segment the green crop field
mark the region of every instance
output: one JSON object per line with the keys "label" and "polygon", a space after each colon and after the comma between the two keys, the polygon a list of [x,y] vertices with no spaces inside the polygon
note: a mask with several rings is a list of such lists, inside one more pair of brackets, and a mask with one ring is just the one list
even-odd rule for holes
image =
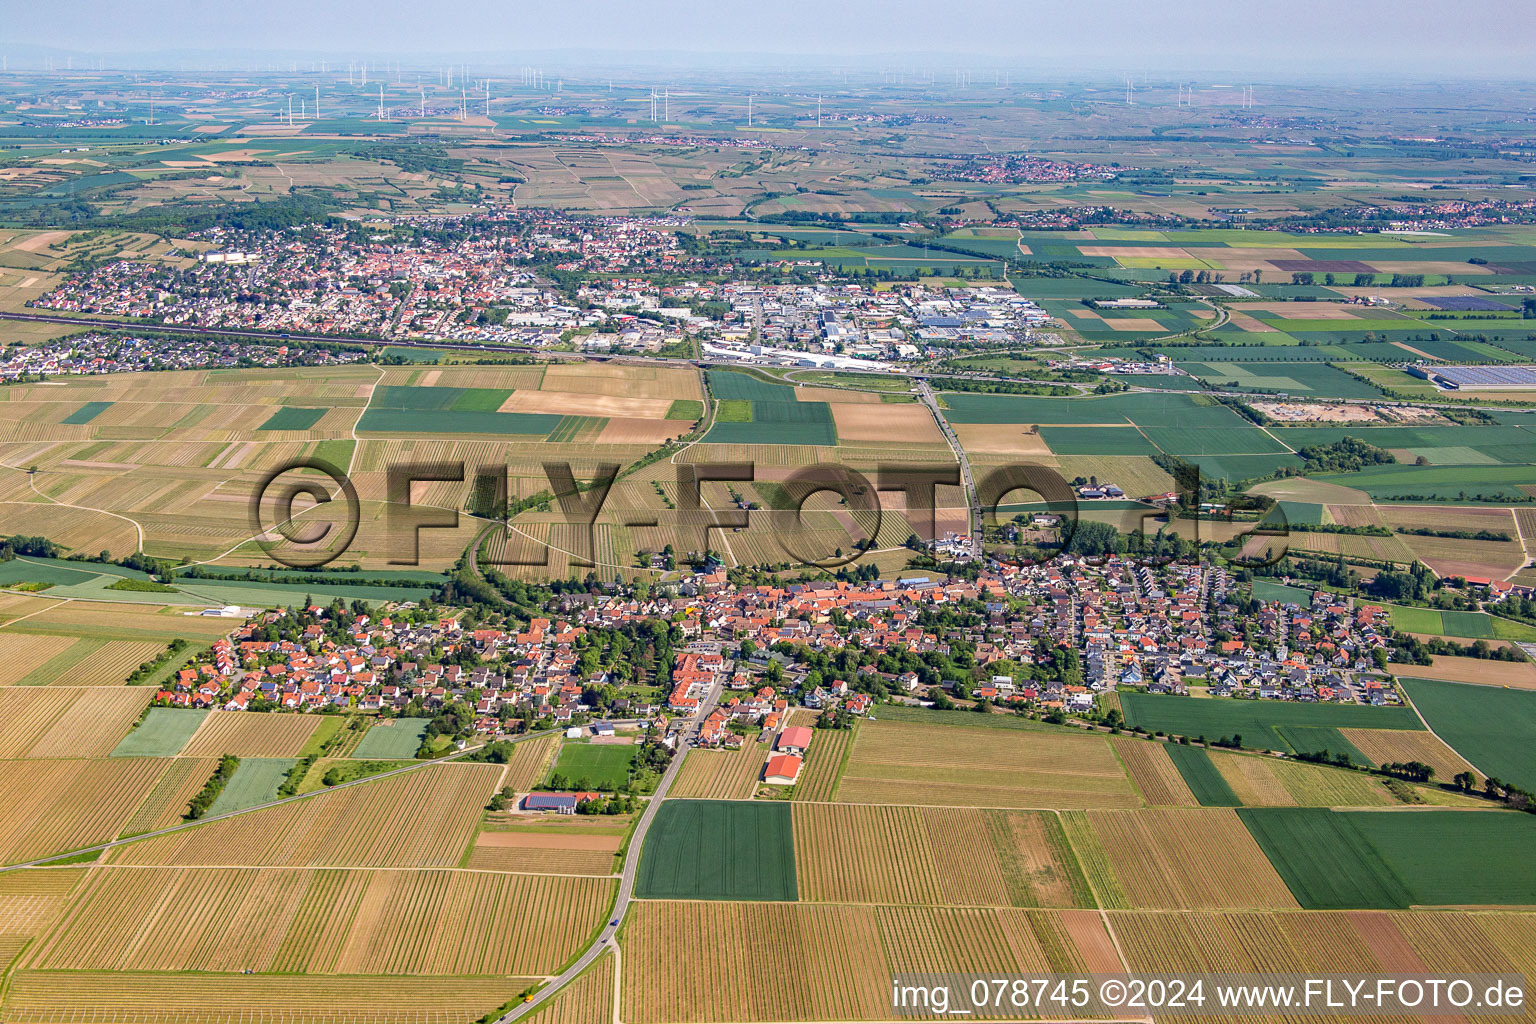
{"label": "green crop field", "polygon": [[351,756],[356,759],[397,759],[414,757],[420,747],[430,721],[426,719],[396,719],[387,723],[383,722],[377,723],[366,733]]}
{"label": "green crop field", "polygon": [[176,755],[184,748],[210,711],[200,709],[169,708],[150,708],[142,721],[120,741],[110,754],[114,757],[168,757]]}
{"label": "green crop field", "polygon": [[581,790],[592,789],[618,789],[627,783],[630,767],[633,763],[637,749],[633,744],[598,744],[587,741],[564,742],[551,772],[564,777],[570,787]]}
{"label": "green crop field", "polygon": [[702,401],[693,399],[674,399],[668,410],[666,418],[672,420],[697,421],[702,418],[704,409]]}
{"label": "green crop field", "polygon": [[1217,769],[1204,748],[1191,745],[1169,744],[1166,748],[1171,759],[1191,791],[1202,806],[1236,807],[1242,805],[1240,800]]}
{"label": "green crop field", "polygon": [[287,406],[280,409],[258,427],[257,430],[282,430],[305,431],[313,427],[326,413],[327,409],[304,408],[295,406]]}
{"label": "green crop field", "polygon": [[495,411],[510,394],[508,390],[386,385],[376,389],[357,426],[358,431],[377,432],[487,434],[545,436],[557,429],[563,419],[560,415],[543,413],[505,413]]}
{"label": "green crop field", "polygon": [[1133,427],[1062,426],[1041,428],[1040,434],[1053,453],[1060,455],[1157,455],[1158,449]]}
{"label": "green crop field", "polygon": [[1326,363],[1208,362],[1180,363],[1179,367],[1212,384],[1247,391],[1283,392],[1292,395],[1357,399],[1373,399],[1381,397],[1380,389]]}
{"label": "green crop field", "polygon": [[1425,811],[1394,813],[1339,812],[1380,854],[1410,891],[1414,905],[1515,905],[1536,903],[1536,872],[1530,869],[1536,861],[1536,816],[1507,811]]}
{"label": "green crop field", "polygon": [[1531,790],[1536,789],[1536,691],[1404,677],[1401,682],[1408,695],[1435,733],[1483,773]]}
{"label": "green crop field", "polygon": [[670,800],[661,805],[642,851],[636,893],[640,898],[787,901],[798,898],[790,803],[776,802]]}
{"label": "green crop field", "polygon": [[[1310,704],[1264,700],[1220,698],[1205,699],[1126,692],[1121,697],[1126,723],[1146,729],[1213,740],[1223,737],[1242,736],[1243,747],[1297,752],[1285,732],[1299,727],[1305,730],[1351,728],[1396,729],[1422,729],[1421,723],[1411,709],[1331,704]],[[1319,735],[1309,732],[1292,734],[1313,742]],[[1339,736],[1333,751],[1350,749]]]}
{"label": "green crop field", "polygon": [[114,403],[109,401],[94,401],[86,403],[60,422],[65,424],[78,425],[89,423]]}
{"label": "green crop field", "polygon": [[1492,616],[1482,612],[1446,611],[1436,609],[1405,606],[1387,605],[1391,623],[1395,629],[1410,632],[1474,639],[1491,638],[1495,635]]}
{"label": "green crop field", "polygon": [[1402,501],[1412,503],[1457,504],[1483,501],[1495,504],[1524,503],[1530,498],[1523,486],[1536,486],[1536,465],[1481,465],[1439,466],[1383,465],[1368,467],[1351,474],[1320,474],[1316,479],[1364,491],[1378,502]]}
{"label": "green crop field", "polygon": [[247,809],[278,798],[278,789],[283,783],[288,772],[298,761],[294,758],[242,758],[236,772],[208,810],[209,816]]}
{"label": "green crop field", "polygon": [[1322,808],[1241,808],[1238,815],[1301,906],[1307,909],[1399,909],[1413,905],[1413,895],[1373,844],[1353,824],[1351,817]]}
{"label": "green crop field", "polygon": [[1255,600],[1268,601],[1277,601],[1295,603],[1305,608],[1310,607],[1312,591],[1260,579],[1254,581],[1252,587],[1252,596]]}

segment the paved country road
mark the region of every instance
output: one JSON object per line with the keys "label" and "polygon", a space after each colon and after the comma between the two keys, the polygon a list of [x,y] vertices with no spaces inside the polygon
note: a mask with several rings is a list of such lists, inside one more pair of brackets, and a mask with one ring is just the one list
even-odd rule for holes
{"label": "paved country road", "polygon": [[494,1024],[506,1024],[528,1014],[575,979],[606,951],[618,949],[616,936],[632,899],[636,876],[645,837],[691,746],[692,735],[698,722],[708,715],[717,701],[721,690],[717,684],[689,722],[689,727],[679,733],[678,747],[639,820],[626,852],[617,898],[609,918],[594,941],[583,954],[564,971],[541,988],[529,1001],[518,1005],[497,1020]]}

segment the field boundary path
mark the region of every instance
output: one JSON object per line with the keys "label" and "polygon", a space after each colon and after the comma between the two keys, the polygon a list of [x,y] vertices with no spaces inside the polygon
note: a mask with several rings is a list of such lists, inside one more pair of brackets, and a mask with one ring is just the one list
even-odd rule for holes
{"label": "field boundary path", "polygon": [[[697,723],[709,714],[720,697],[721,685],[717,683],[689,721],[687,728],[677,733],[678,748],[647,804],[628,845],[615,904],[607,922],[585,952],[559,975],[552,979],[526,1002],[519,1004],[492,1024],[506,1024],[530,1013],[577,978],[606,951],[619,952],[617,936],[632,898],[645,837],[691,748],[691,740]],[[619,978],[619,963],[616,959],[615,972]],[[618,1020],[617,1002],[613,1018]],[[616,979],[615,992],[620,988]]]}

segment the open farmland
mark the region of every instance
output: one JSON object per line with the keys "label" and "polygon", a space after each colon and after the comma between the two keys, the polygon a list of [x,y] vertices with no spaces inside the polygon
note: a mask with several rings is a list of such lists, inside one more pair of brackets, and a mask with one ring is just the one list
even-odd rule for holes
{"label": "open farmland", "polygon": [[1479,775],[1499,777],[1524,788],[1536,787],[1536,692],[1425,679],[1403,678],[1402,685],[1421,715],[1439,737],[1479,770]]}
{"label": "open farmland", "polygon": [[240,863],[256,866],[310,866],[447,867],[459,863],[481,813],[502,773],[501,765],[442,764],[423,767],[409,773],[335,791],[318,793],[306,799],[230,818],[118,848],[107,855],[109,863],[133,865],[186,865]]}
{"label": "open farmland", "polygon": [[[842,906],[772,903],[693,903],[647,902],[637,904],[625,933],[621,1017],[636,1024],[688,1024],[722,1020],[769,1022],[890,1019],[890,976],[900,972],[1111,972],[1123,969],[1098,915],[1092,911]],[[802,970],[807,962],[837,964],[832,983],[825,973]],[[765,974],[779,980],[775,985],[760,984]],[[751,958],[739,955],[744,948],[756,951]]]}
{"label": "open farmland", "polygon": [[[529,986],[529,978],[442,978],[257,976],[237,974],[170,974],[146,972],[25,972],[16,973],[0,1007],[10,1018],[46,1024],[64,1024],[82,1019],[175,1021],[181,1024],[239,1024],[250,1021],[254,1012],[292,1024],[459,1024],[503,1005]],[[384,990],[391,994],[386,1002],[377,998]]]}
{"label": "open farmland", "polygon": [[1316,808],[1240,810],[1243,820],[1302,906],[1312,909],[1409,907],[1414,905],[1511,904],[1536,903],[1536,891],[1526,867],[1536,847],[1536,823],[1521,815],[1500,811],[1453,811],[1345,812]]}
{"label": "open farmland", "polygon": [[794,829],[799,890],[801,900],[846,903],[1067,907],[1092,905],[1085,882],[1056,817],[1050,813],[966,808],[856,806],[802,803],[794,805]]}
{"label": "open farmland", "polygon": [[1117,735],[1112,741],[1115,751],[1148,804],[1154,806],[1194,806],[1199,803],[1170,757],[1164,744]]}
{"label": "open farmland", "polygon": [[188,756],[218,756],[229,754],[244,758],[289,758],[298,756],[322,720],[317,716],[267,713],[213,712],[206,718],[181,752]]}
{"label": "open farmland", "polygon": [[1166,748],[1168,754],[1199,805],[1224,807],[1238,806],[1242,803],[1205,748],[1193,745],[1174,744]]}
{"label": "open farmland", "polygon": [[1284,908],[1296,905],[1285,886],[1234,811],[1224,808],[1192,808],[1101,811],[1088,810],[1088,818],[1132,907],[1142,909]]}
{"label": "open farmland", "polygon": [[65,909],[70,895],[84,875],[84,869],[36,869],[10,872],[0,878],[0,974],[6,973],[26,946],[52,929]]}
{"label": "open farmland", "polygon": [[1347,729],[1341,731],[1349,742],[1368,757],[1376,765],[1394,762],[1418,761],[1434,768],[1436,781],[1447,782],[1459,773],[1472,770],[1472,766],[1436,735],[1427,731]]}
{"label": "open farmland", "polygon": [[823,729],[816,732],[811,745],[806,754],[799,777],[793,788],[792,799],[798,801],[831,801],[835,798],[842,770],[851,750],[856,733],[854,729]]}
{"label": "open farmland", "polygon": [[110,753],[117,757],[170,757],[181,753],[189,741],[200,729],[204,721],[213,712],[203,709],[154,707],[149,709],[131,732],[126,735]]}
{"label": "open farmland", "polygon": [[1243,746],[1253,749],[1272,749],[1287,752],[1326,750],[1350,752],[1338,730],[1343,727],[1417,729],[1422,727],[1411,709],[1332,704],[1319,704],[1215,698],[1198,700],[1185,697],[1129,693],[1121,695],[1127,725],[1208,740],[1241,737]]}
{"label": "open farmland", "polygon": [[27,757],[106,757],[129,730],[154,695],[149,689],[49,687],[0,689],[0,759]]}
{"label": "open farmland", "polygon": [[538,1024],[590,1024],[611,1019],[615,1011],[615,957],[605,954],[591,967],[538,1011]]}
{"label": "open farmland", "polygon": [[542,831],[536,828],[480,831],[465,865],[471,869],[555,874],[607,876],[614,873],[616,856],[626,841],[623,831],[563,827]]}
{"label": "open farmland", "polygon": [[147,758],[111,758],[85,760],[39,759],[0,762],[0,805],[8,809],[0,822],[0,863],[17,863],[113,840],[168,767],[166,760]]}
{"label": "open farmland", "polygon": [[[1210,751],[1210,759],[1244,806],[1387,806],[1398,803],[1380,778],[1353,771],[1261,756]],[[1411,737],[1428,736],[1428,732],[1409,730],[1377,730],[1382,734],[1398,732]]]}
{"label": "open farmland", "polygon": [[545,737],[521,741],[515,745],[500,786],[511,788],[515,792],[525,792],[532,789],[544,776],[551,760],[561,746],[558,734],[552,733]]}
{"label": "open farmland", "polygon": [[[28,956],[28,967],[41,970],[254,971],[260,973],[446,975],[542,975],[556,970],[595,930],[612,899],[612,880],[455,871],[214,868],[104,868],[93,873],[57,930]],[[152,922],[147,930],[127,926],[134,922]]]}
{"label": "open farmland", "polygon": [[750,799],[761,776],[769,751],[768,745],[749,741],[736,751],[697,750],[690,752],[669,792],[669,797],[714,800],[739,800]]}
{"label": "open farmland", "polygon": [[1142,803],[1105,737],[1053,731],[991,730],[978,734],[962,727],[951,728],[887,721],[861,723],[837,793],[839,803],[890,803],[990,807],[1133,807]]}
{"label": "open farmland", "polygon": [[792,822],[789,804],[736,801],[677,800],[664,802],[644,843],[635,893],[645,899],[765,900],[795,900],[796,872]]}

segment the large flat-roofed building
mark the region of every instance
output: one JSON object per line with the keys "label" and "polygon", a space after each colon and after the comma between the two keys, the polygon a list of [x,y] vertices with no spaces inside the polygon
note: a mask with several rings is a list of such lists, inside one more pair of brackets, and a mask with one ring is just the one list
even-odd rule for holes
{"label": "large flat-roofed building", "polygon": [[1443,387],[1456,390],[1536,390],[1536,366],[1530,365],[1429,366],[1420,365],[1410,368],[1410,371]]}

